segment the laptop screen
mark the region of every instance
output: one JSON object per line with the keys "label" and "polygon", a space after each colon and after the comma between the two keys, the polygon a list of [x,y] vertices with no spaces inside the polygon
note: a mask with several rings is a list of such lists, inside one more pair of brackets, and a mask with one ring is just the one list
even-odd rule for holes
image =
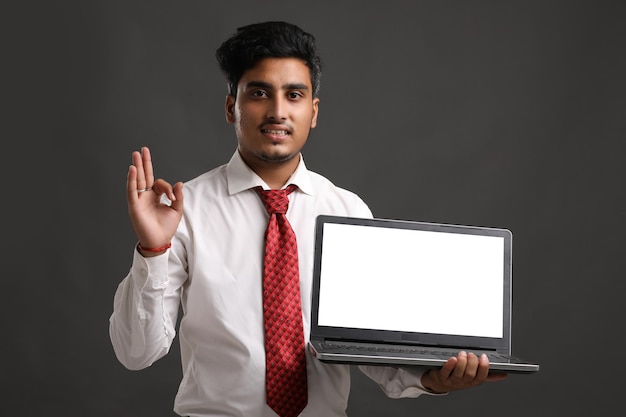
{"label": "laptop screen", "polygon": [[316,321],[312,325],[330,329],[337,328],[358,329],[406,334],[432,334],[503,340],[508,338],[510,259],[510,232],[505,229],[498,229],[376,219],[339,219],[332,216],[319,216],[316,270],[314,310]]}

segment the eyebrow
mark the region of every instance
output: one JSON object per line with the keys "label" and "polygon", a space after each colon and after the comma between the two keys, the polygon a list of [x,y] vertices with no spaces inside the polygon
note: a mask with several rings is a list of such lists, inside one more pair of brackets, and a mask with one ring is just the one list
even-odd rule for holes
{"label": "eyebrow", "polygon": [[[287,83],[289,84],[282,85],[280,89],[289,90],[307,90],[310,88],[306,84],[300,83]],[[266,89],[273,90],[274,86],[269,83],[261,81],[251,81],[246,84],[247,88],[254,87],[264,88]]]}

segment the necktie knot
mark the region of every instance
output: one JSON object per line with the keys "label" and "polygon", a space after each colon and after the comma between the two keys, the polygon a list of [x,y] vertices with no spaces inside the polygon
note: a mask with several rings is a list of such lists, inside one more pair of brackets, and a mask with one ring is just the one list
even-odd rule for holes
{"label": "necktie knot", "polygon": [[285,214],[287,211],[289,203],[288,195],[296,189],[297,187],[293,184],[282,190],[264,190],[260,187],[254,188],[260,196],[263,203],[268,213],[269,214],[278,213]]}

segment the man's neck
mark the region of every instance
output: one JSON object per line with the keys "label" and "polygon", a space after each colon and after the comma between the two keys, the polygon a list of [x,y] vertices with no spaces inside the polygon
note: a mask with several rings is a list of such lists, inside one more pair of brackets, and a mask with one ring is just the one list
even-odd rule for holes
{"label": "man's neck", "polygon": [[272,189],[281,189],[286,183],[298,167],[301,157],[299,154],[287,161],[274,163],[270,162],[247,161],[242,155],[242,158],[247,165]]}

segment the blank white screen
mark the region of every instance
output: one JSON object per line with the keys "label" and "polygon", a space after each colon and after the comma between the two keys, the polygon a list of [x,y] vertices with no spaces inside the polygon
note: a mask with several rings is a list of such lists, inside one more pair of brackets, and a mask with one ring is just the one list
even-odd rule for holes
{"label": "blank white screen", "polygon": [[433,333],[501,338],[503,330],[503,297],[504,237],[486,236],[339,224],[324,224],[318,324],[323,326]]}

